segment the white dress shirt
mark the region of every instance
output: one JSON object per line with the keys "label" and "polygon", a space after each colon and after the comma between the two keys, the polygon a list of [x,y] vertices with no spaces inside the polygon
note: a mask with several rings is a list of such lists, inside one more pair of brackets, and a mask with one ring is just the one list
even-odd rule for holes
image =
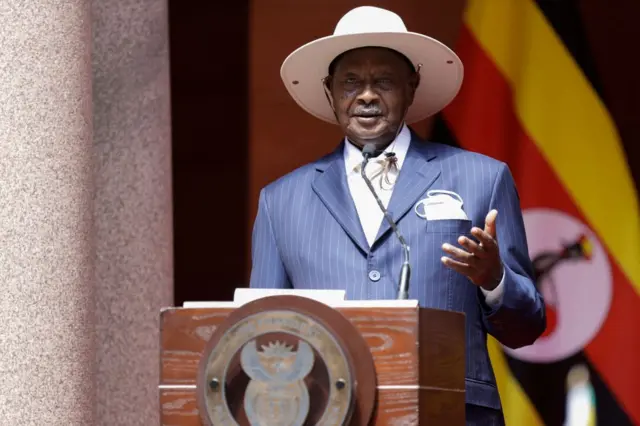
{"label": "white dress shirt", "polygon": [[[363,158],[361,150],[355,146],[345,138],[344,151],[344,158],[348,184],[365,236],[370,246],[374,243],[384,217],[384,216],[375,199],[360,174],[360,168]],[[411,132],[405,124],[397,137],[378,157],[370,159],[366,169],[366,175],[370,178],[383,205],[387,208],[393,191],[393,187],[406,157],[411,141]],[[487,304],[494,306],[500,303],[503,295],[504,274],[503,278],[495,290],[489,291],[481,288]],[[385,180],[382,173],[383,163],[388,152],[394,152],[397,160],[394,167],[390,167]]]}

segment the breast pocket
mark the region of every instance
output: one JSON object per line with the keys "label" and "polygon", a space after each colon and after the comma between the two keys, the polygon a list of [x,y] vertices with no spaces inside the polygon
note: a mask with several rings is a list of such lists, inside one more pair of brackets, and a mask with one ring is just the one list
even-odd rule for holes
{"label": "breast pocket", "polygon": [[459,219],[447,219],[445,220],[436,220],[426,221],[426,230],[427,238],[437,252],[437,257],[438,261],[431,274],[431,279],[441,288],[440,297],[445,299],[446,301],[441,300],[438,304],[440,308],[463,312],[465,311],[465,305],[469,297],[473,297],[475,286],[463,275],[442,264],[440,260],[441,256],[449,256],[442,250],[442,246],[447,243],[460,248],[460,246],[457,241],[460,236],[464,236],[471,237],[472,220]]}
{"label": "breast pocket", "polygon": [[449,219],[445,220],[426,220],[426,228],[427,233],[452,234],[454,235],[454,243],[459,235],[464,235],[470,236],[470,232],[472,227],[472,221],[463,219]]}

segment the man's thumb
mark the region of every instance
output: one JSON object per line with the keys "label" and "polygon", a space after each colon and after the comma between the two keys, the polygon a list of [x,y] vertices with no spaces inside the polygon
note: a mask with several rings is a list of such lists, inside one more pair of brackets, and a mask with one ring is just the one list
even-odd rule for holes
{"label": "man's thumb", "polygon": [[496,236],[496,222],[497,214],[498,214],[497,210],[493,209],[487,215],[485,221],[485,231],[495,238]]}

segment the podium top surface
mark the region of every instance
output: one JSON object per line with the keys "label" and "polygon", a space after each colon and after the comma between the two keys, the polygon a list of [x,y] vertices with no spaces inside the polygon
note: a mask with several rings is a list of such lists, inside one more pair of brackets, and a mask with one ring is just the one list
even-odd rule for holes
{"label": "podium top surface", "polygon": [[265,297],[283,295],[288,295],[304,297],[323,303],[333,308],[418,308],[418,300],[397,300],[393,299],[385,300],[345,300],[346,292],[343,290],[303,290],[281,289],[261,289],[239,288],[235,290],[233,301],[188,301],[184,302],[182,308],[228,308],[232,309],[237,308],[245,304]]}

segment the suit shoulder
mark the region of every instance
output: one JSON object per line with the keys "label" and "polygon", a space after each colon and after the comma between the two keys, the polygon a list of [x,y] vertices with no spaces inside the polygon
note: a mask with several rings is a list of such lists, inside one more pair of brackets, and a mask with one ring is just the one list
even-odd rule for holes
{"label": "suit shoulder", "polygon": [[275,179],[263,187],[264,194],[274,194],[283,191],[289,192],[295,188],[300,186],[299,184],[311,181],[315,175],[316,166],[317,162],[311,162],[298,167],[291,171]]}
{"label": "suit shoulder", "polygon": [[461,162],[465,165],[470,166],[479,166],[490,170],[495,173],[508,169],[508,166],[503,162],[487,155],[467,150],[462,148],[429,141],[428,144],[438,155],[442,161],[456,163],[459,167]]}

